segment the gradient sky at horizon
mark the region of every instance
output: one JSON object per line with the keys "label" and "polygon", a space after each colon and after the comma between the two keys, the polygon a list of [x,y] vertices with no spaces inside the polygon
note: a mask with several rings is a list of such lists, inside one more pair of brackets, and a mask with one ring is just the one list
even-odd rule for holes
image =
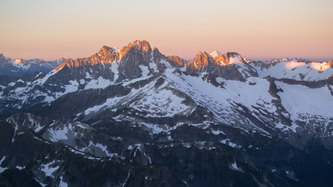
{"label": "gradient sky at horizon", "polygon": [[104,45],[121,48],[134,40],[147,40],[153,47],[157,47],[164,55],[177,55],[186,59],[193,59],[199,51],[211,52],[215,50],[222,52],[235,51],[247,58],[260,60],[286,57],[291,58],[303,58],[322,61],[333,59],[333,0],[237,0],[232,1],[218,0],[170,0],[166,1],[152,0],[125,0],[121,1],[103,0],[12,0],[0,0],[0,52],[8,57],[29,59],[36,58],[51,60],[62,57],[69,58],[87,57],[97,52]]}

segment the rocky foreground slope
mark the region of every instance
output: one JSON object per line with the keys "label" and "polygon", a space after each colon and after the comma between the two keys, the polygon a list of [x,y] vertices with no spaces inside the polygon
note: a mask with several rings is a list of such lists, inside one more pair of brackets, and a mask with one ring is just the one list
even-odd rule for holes
{"label": "rocky foreground slope", "polygon": [[332,62],[321,63],[295,59],[282,59],[269,62],[249,61],[237,53],[231,52],[225,54],[200,52],[192,61],[187,62],[176,56],[166,57],[156,48],[152,49],[147,41],[136,41],[121,49],[113,48],[105,46],[97,53],[87,58],[69,59],[50,72],[14,78],[10,77],[0,80],[0,113],[2,120],[0,126],[0,184],[18,184],[61,186],[121,186],[246,186],[329,186],[333,181],[333,158],[332,143],[333,115],[331,108],[333,104],[333,73]]}

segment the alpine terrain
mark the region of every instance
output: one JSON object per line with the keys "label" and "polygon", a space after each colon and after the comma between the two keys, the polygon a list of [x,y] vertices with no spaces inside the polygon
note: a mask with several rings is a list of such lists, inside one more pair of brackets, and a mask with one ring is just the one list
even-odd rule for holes
{"label": "alpine terrain", "polygon": [[16,77],[21,76],[25,74],[32,74],[38,71],[43,71],[48,73],[50,71],[61,64],[62,63],[66,61],[66,59],[64,58],[59,59],[55,61],[45,61],[40,59],[36,59],[26,60],[20,58],[18,59],[14,59],[5,57],[3,54],[0,54],[0,75],[14,76]]}
{"label": "alpine terrain", "polygon": [[[19,76],[0,76],[0,186],[331,186],[333,182],[333,62],[317,62],[300,59],[278,59],[266,62],[248,60],[236,52],[221,53],[216,51],[211,53],[199,52],[192,61],[186,61],[177,56],[165,56],[156,48],[152,48],[147,41],[134,41],[121,49],[103,46],[98,53],[86,58],[68,59],[52,70]],[[0,67],[8,61],[16,67],[22,65],[0,55]],[[33,66],[33,62],[27,61],[27,66]]]}

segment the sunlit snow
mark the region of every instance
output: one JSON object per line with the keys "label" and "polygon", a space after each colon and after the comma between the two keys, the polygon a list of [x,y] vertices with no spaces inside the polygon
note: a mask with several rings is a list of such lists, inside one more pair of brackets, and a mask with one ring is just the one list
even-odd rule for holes
{"label": "sunlit snow", "polygon": [[332,96],[329,91],[327,87],[315,88],[309,88],[305,86],[299,85],[290,85],[285,83],[279,82],[275,82],[279,87],[283,89],[283,92],[279,92],[278,94],[281,98],[282,104],[287,110],[291,115],[291,119],[294,120],[299,119],[300,115],[304,115],[312,116],[316,115],[325,117],[327,118],[332,117],[331,109],[333,105],[333,101]]}
{"label": "sunlit snow", "polygon": [[260,77],[270,76],[276,78],[280,79],[285,78],[298,80],[313,81],[322,80],[326,79],[332,75],[333,73],[333,68],[329,68],[329,66],[327,63],[311,62],[312,63],[299,62],[292,60],[284,60],[277,63],[269,66],[268,69],[255,66],[254,67],[257,71]]}

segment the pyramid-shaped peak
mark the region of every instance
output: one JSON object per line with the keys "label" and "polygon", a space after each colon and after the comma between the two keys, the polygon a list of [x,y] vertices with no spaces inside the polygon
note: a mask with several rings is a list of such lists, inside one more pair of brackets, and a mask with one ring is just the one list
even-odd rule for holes
{"label": "pyramid-shaped peak", "polygon": [[109,47],[105,45],[100,49],[101,50],[97,53],[101,56],[107,56],[111,54],[118,53],[119,53],[119,50],[117,48],[113,47]]}
{"label": "pyramid-shaped peak", "polygon": [[149,43],[147,41],[143,40],[141,41],[137,40],[132,43],[129,43],[127,46],[123,47],[120,51],[121,58],[125,56],[128,52],[133,51],[137,51],[145,53],[148,53],[152,51],[152,50]]}
{"label": "pyramid-shaped peak", "polygon": [[56,71],[60,71],[62,69],[66,66],[71,67],[75,66],[75,61],[72,59],[70,58],[68,59],[64,62],[59,65],[59,66],[53,69]]}
{"label": "pyramid-shaped peak", "polygon": [[194,61],[209,61],[213,62],[214,60],[211,55],[206,52],[202,52],[200,51],[196,56],[194,59]]}
{"label": "pyramid-shaped peak", "polygon": [[134,41],[135,42],[129,44],[128,47],[136,47],[139,51],[146,52],[150,52],[152,50],[150,45],[149,42],[148,42],[145,40],[139,41],[141,40],[138,40]]}
{"label": "pyramid-shaped peak", "polygon": [[136,40],[132,43],[138,45],[149,45],[150,46],[149,42],[145,40]]}
{"label": "pyramid-shaped peak", "polygon": [[215,56],[214,59],[215,59],[221,63],[226,64],[230,64],[238,62],[245,62],[245,61],[241,55],[239,53],[235,52],[226,52],[228,53],[217,55],[219,56]]}
{"label": "pyramid-shaped peak", "polygon": [[2,54],[4,53],[0,53],[0,59],[5,59],[6,57]]}
{"label": "pyramid-shaped peak", "polygon": [[216,61],[206,52],[200,52],[195,56],[194,60],[187,63],[187,69],[191,71],[201,70],[203,68],[208,66],[210,67],[214,67],[216,65]]}
{"label": "pyramid-shaped peak", "polygon": [[105,46],[101,46],[103,47],[99,50],[101,51],[104,50],[102,51],[107,50],[112,50],[112,48],[108,46],[104,45]]}

